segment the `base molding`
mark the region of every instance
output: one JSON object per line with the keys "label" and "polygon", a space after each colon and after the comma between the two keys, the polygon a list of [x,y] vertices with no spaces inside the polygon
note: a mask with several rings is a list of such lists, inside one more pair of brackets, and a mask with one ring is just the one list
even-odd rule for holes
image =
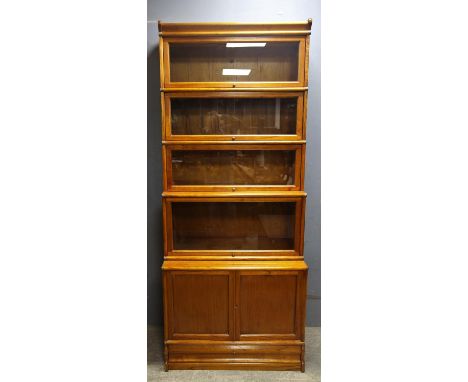
{"label": "base molding", "polygon": [[194,363],[186,362],[169,362],[167,366],[167,371],[170,370],[247,370],[270,371],[303,371],[300,362],[292,364],[278,361],[274,363],[260,362],[208,362],[202,363],[198,362]]}
{"label": "base molding", "polygon": [[166,370],[182,370],[186,369],[195,370],[265,370],[304,371],[304,343],[300,341],[267,341],[263,342],[231,341],[166,341],[165,346],[166,350]]}

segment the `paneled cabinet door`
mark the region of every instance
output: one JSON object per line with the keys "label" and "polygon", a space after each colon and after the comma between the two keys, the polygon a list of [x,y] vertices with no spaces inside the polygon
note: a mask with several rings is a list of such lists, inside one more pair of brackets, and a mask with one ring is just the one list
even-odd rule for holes
{"label": "paneled cabinet door", "polygon": [[168,339],[196,339],[219,340],[234,340],[234,319],[233,315],[234,293],[234,274],[230,271],[171,271],[164,272],[165,292],[165,320],[167,327]]}
{"label": "paneled cabinet door", "polygon": [[305,87],[305,65],[306,37],[282,37],[208,37],[186,38],[172,37],[164,38],[164,84],[166,88],[209,87]]}
{"label": "paneled cabinet door", "polygon": [[242,341],[255,340],[304,340],[304,325],[306,286],[306,271],[265,270],[189,271],[164,271],[165,320],[167,329],[167,338],[171,340],[192,340],[196,339],[215,340],[238,340]]}
{"label": "paneled cabinet door", "polygon": [[235,302],[236,324],[236,338],[241,341],[250,340],[266,340],[270,339],[297,340],[304,340],[304,332],[305,303],[306,293],[306,271],[237,271],[236,276],[236,291]]}

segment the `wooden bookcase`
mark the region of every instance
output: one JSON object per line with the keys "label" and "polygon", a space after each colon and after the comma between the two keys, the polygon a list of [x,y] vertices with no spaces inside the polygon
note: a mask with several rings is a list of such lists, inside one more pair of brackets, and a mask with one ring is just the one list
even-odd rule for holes
{"label": "wooden bookcase", "polygon": [[304,370],[304,336],[307,270],[303,255],[305,208],[304,176],[305,160],[309,38],[312,20],[304,22],[258,24],[250,23],[159,23],[161,75],[164,251],[163,273],[165,369]]}

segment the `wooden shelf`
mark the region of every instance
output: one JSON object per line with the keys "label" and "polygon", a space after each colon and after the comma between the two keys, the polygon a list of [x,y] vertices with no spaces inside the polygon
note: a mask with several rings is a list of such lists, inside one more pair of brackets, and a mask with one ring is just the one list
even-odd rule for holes
{"label": "wooden shelf", "polygon": [[163,192],[161,196],[168,198],[256,198],[260,197],[265,198],[295,198],[299,197],[304,198],[307,196],[307,193],[303,191],[253,191],[247,192],[237,191],[235,192]]}
{"label": "wooden shelf", "polygon": [[245,261],[241,260],[231,261],[194,261],[172,260],[167,260],[163,262],[162,269],[165,270],[307,270],[308,268],[307,264],[303,261],[288,260],[286,261],[269,261],[265,260],[261,261]]}

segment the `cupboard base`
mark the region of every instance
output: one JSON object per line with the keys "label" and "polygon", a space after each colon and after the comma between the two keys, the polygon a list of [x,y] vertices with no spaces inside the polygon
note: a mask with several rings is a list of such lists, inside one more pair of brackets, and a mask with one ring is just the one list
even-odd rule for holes
{"label": "cupboard base", "polygon": [[250,342],[234,341],[202,341],[167,341],[165,348],[165,365],[166,371],[171,370],[262,370],[285,371],[304,371],[304,343],[300,341]]}

